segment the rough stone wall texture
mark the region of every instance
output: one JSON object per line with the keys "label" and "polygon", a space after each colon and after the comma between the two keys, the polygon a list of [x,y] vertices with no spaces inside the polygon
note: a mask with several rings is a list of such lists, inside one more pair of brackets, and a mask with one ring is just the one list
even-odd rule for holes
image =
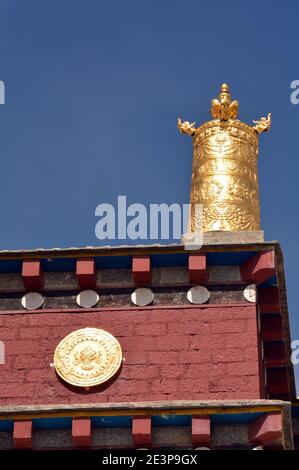
{"label": "rough stone wall texture", "polygon": [[[5,342],[6,358],[5,364],[0,366],[0,377],[1,389],[0,404],[23,404],[88,403],[167,400],[230,399],[260,399],[259,383],[256,306],[252,304],[204,306],[199,307],[127,309],[92,311],[83,310],[79,313],[40,313],[0,314],[0,339]],[[110,383],[87,392],[67,385],[56,376],[54,369],[50,367],[56,346],[63,337],[75,330],[87,326],[105,329],[114,335],[120,342],[125,360],[119,374]]]}
{"label": "rough stone wall texture", "polygon": [[[218,425],[212,426],[212,437],[211,448],[237,449],[241,447],[248,449],[252,448],[254,445],[248,442],[248,428],[246,424],[239,425],[235,424]],[[164,426],[162,427],[153,427],[152,432],[152,448],[174,448],[193,449],[191,427],[189,426]],[[112,428],[100,428],[92,429],[92,442],[91,447],[109,449],[117,448],[132,449],[134,446],[132,438],[132,432],[130,428],[122,428],[114,427]],[[51,429],[49,430],[35,430],[33,433],[33,449],[73,449],[72,433],[70,429]],[[13,449],[13,442],[12,433],[6,432],[0,432],[0,449]]]}

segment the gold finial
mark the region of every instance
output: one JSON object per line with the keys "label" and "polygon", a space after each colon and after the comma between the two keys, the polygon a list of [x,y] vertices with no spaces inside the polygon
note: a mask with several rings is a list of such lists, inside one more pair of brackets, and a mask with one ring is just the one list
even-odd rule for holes
{"label": "gold finial", "polygon": [[229,88],[228,84],[224,83],[221,85],[221,92],[224,92],[230,94]]}
{"label": "gold finial", "polygon": [[271,123],[271,113],[257,121],[253,121],[255,125],[251,126],[237,119],[238,111],[238,101],[232,101],[229,86],[224,82],[220,88],[219,98],[212,100],[211,107],[212,120],[204,123],[197,128],[194,122],[178,120],[178,126],[181,132],[192,136],[193,142],[193,159],[192,180],[190,200],[191,206],[190,226],[192,231],[196,231],[197,226],[195,204],[201,204],[203,208],[203,214],[202,219],[204,232],[213,231],[255,231],[260,229],[260,216],[259,193],[257,170],[258,144],[258,137],[260,133],[269,130]]}
{"label": "gold finial", "polygon": [[228,84],[224,83],[221,85],[221,89],[219,95],[219,99],[221,102],[221,99],[227,99],[228,102],[231,103],[231,99],[230,90]]}
{"label": "gold finial", "polygon": [[221,84],[221,88],[218,99],[213,99],[211,103],[211,114],[214,119],[228,120],[229,119],[236,119],[238,112],[238,100],[234,100],[232,103],[229,87],[226,83]]}

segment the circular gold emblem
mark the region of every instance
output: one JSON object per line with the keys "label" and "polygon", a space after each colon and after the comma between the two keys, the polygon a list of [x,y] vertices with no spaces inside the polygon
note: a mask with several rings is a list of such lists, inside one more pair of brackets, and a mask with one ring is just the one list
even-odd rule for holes
{"label": "circular gold emblem", "polygon": [[74,331],[63,339],[56,348],[54,355],[54,366],[58,375],[68,383],[75,386],[89,388],[103,383],[109,380],[118,370],[122,361],[122,351],[119,342],[109,333],[103,330],[95,328],[85,328]]}

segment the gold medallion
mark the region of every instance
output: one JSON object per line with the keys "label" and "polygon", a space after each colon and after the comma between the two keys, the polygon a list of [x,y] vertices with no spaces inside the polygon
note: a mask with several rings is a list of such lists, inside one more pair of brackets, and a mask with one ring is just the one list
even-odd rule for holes
{"label": "gold medallion", "polygon": [[88,388],[96,386],[106,382],[115,375],[121,365],[122,359],[122,351],[119,342],[109,333],[103,330],[95,328],[83,328],[75,331],[65,337],[57,346],[54,355],[54,366],[57,373],[63,380],[70,384],[75,386]]}

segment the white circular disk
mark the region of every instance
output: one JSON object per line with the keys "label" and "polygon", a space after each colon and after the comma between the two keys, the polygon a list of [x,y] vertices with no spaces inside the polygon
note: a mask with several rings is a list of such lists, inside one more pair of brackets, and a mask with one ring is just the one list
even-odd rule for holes
{"label": "white circular disk", "polygon": [[202,286],[195,286],[191,288],[190,288],[187,293],[187,298],[190,303],[195,304],[202,304],[206,303],[209,299],[210,297],[210,293],[208,289],[206,287]]}
{"label": "white circular disk", "polygon": [[41,308],[44,302],[44,298],[40,293],[34,292],[29,292],[24,295],[21,300],[22,305],[25,309],[29,310],[33,310]]}
{"label": "white circular disk", "polygon": [[83,291],[82,291],[77,295],[76,300],[77,304],[81,307],[87,308],[95,306],[98,302],[99,300],[99,296],[97,292],[92,290],[85,290]]}
{"label": "white circular disk", "polygon": [[150,304],[154,299],[154,294],[152,290],[148,288],[137,288],[131,295],[131,299],[134,304],[140,306],[145,306]]}
{"label": "white circular disk", "polygon": [[252,285],[249,285],[244,289],[243,294],[246,300],[250,302],[255,303],[256,301],[257,296],[256,285],[254,284],[250,284]]}

